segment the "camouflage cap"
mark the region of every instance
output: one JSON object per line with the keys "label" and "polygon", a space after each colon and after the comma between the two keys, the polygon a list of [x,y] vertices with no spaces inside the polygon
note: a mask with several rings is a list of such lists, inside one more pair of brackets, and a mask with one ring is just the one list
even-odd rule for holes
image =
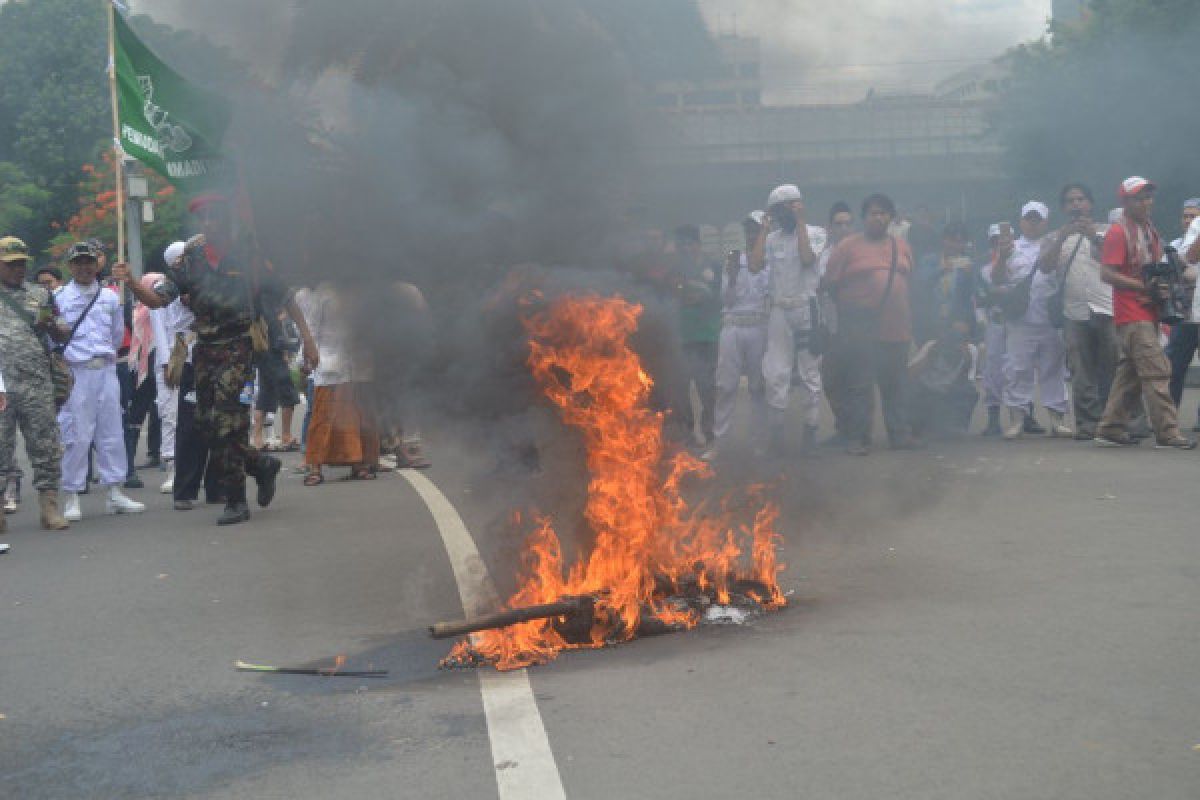
{"label": "camouflage cap", "polygon": [[89,242],[77,242],[70,247],[66,254],[65,259],[68,263],[77,259],[88,258],[98,261],[98,253],[95,247]]}
{"label": "camouflage cap", "polygon": [[30,261],[30,257],[27,246],[23,241],[13,236],[7,236],[0,239],[0,260],[6,263],[10,263],[20,261]]}

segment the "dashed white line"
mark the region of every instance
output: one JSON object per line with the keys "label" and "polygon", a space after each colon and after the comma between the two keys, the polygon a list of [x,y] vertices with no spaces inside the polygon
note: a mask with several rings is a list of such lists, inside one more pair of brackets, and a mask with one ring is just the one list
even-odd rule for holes
{"label": "dashed white line", "polygon": [[[478,671],[494,766],[500,800],[565,800],[565,792],[527,674],[524,669],[501,673],[489,669]],[[412,486],[431,512],[449,557],[465,613],[469,616],[496,609],[499,599],[494,584],[471,536],[456,509],[434,483],[416,470],[400,470],[401,474]]]}

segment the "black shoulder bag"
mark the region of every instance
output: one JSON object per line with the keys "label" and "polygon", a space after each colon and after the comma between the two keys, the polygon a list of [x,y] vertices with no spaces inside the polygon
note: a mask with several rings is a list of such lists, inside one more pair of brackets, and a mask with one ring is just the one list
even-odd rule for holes
{"label": "black shoulder bag", "polygon": [[1085,238],[1081,233],[1064,270],[1063,274],[1055,291],[1048,301],[1048,316],[1052,326],[1059,329],[1065,327],[1065,292],[1067,281],[1071,268]]}

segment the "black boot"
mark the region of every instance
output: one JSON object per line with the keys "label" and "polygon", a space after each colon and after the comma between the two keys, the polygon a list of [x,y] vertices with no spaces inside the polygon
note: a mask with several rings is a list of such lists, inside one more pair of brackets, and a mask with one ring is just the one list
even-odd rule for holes
{"label": "black boot", "polygon": [[240,493],[229,493],[228,501],[222,514],[217,521],[218,526],[224,526],[242,523],[250,519],[250,512],[243,489]]}
{"label": "black boot", "polygon": [[981,435],[986,436],[998,436],[1002,435],[1003,431],[1000,421],[1000,407],[987,407],[988,417],[988,423]]}
{"label": "black boot", "polygon": [[145,487],[138,475],[135,460],[137,446],[140,436],[140,427],[127,425],[124,432],[125,444],[128,465],[124,488],[131,489],[141,489]]}
{"label": "black boot", "polygon": [[273,456],[261,456],[260,466],[255,476],[257,484],[257,495],[256,499],[259,506],[265,508],[271,503],[276,492],[277,476],[281,468],[281,461]]}

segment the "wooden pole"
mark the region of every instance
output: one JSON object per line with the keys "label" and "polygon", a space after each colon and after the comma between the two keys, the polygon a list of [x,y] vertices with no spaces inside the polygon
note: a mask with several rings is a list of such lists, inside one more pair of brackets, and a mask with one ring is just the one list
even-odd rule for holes
{"label": "wooden pole", "polygon": [[124,154],[120,142],[118,97],[116,67],[115,24],[116,7],[112,0],[101,0],[107,5],[108,23],[108,71],[110,98],[112,108],[113,150],[116,184],[117,244],[116,260],[123,263],[126,259],[125,202],[125,187],[123,161]]}

